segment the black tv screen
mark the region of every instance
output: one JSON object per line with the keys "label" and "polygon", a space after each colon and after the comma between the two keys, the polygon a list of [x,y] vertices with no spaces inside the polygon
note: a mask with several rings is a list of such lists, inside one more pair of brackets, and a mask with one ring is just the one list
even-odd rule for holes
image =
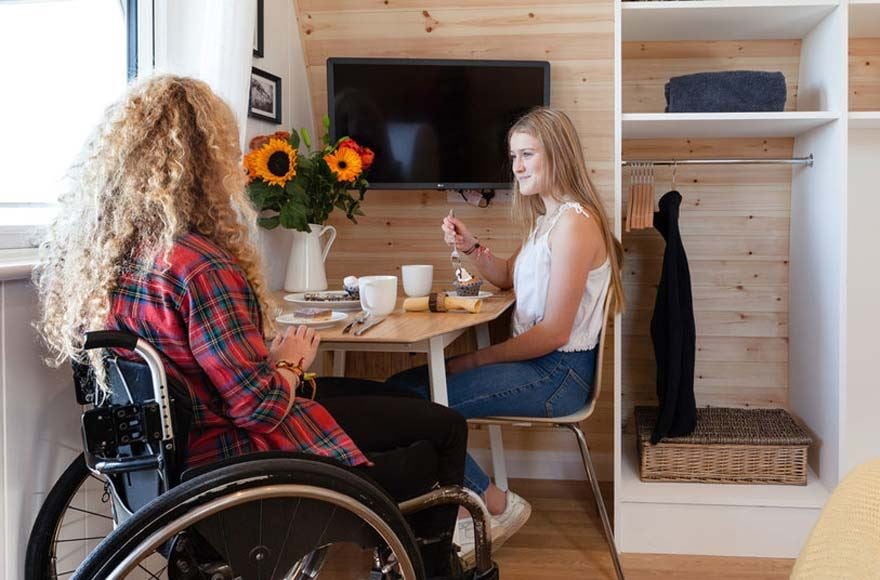
{"label": "black tv screen", "polygon": [[452,189],[475,188],[509,188],[512,179],[506,135],[509,128],[516,119],[534,107],[549,105],[550,70],[548,62],[329,58],[327,63],[330,133],[333,140],[346,135],[375,151],[375,160],[367,175],[372,187],[399,189],[421,188]]}

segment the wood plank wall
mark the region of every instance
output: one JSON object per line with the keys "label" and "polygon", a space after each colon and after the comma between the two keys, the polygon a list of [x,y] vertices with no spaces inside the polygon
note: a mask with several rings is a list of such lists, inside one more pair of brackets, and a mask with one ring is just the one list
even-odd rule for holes
{"label": "wood plank wall", "polygon": [[[551,105],[569,113],[579,131],[594,180],[608,211],[613,210],[613,68],[614,48],[613,3],[608,0],[543,2],[526,0],[297,0],[297,16],[302,36],[314,110],[318,118],[327,111],[325,61],[330,56],[367,57],[549,60],[551,64]],[[509,207],[501,198],[484,210],[459,203],[450,206],[443,191],[369,191],[363,208],[367,215],[355,226],[334,215],[330,222],[338,228],[339,236],[326,263],[331,286],[349,274],[399,273],[400,264],[423,263],[435,265],[435,282],[441,285],[452,278],[448,249],[443,243],[438,225],[451,206],[499,256],[514,251],[519,235],[509,219]],[[608,372],[601,402],[595,415],[585,426],[597,453],[598,470],[610,478],[613,418],[611,403],[613,376]],[[423,356],[400,354],[359,356],[355,354],[348,356],[348,375],[381,378],[424,361]],[[536,450],[577,450],[568,436],[544,432],[512,432],[504,436],[507,449]],[[473,347],[472,337],[450,346],[452,353]],[[494,337],[501,338],[509,332],[505,321],[493,328]]]}
{"label": "wood plank wall", "polygon": [[[680,226],[691,272],[697,335],[695,390],[698,405],[786,406],[788,395],[788,276],[790,201],[792,168],[785,166],[679,166],[675,186],[683,195]],[[788,88],[787,110],[796,110],[800,41],[666,42],[628,42],[623,44],[623,112],[663,112],[665,105],[663,86],[670,76],[715,70],[780,70],[785,74]],[[634,231],[623,237],[626,258],[624,276],[628,305],[623,321],[622,414],[630,431],[633,404],[655,404],[655,365],[649,329],[664,247],[662,238],[654,229]],[[623,158],[664,158],[791,157],[794,139],[660,139],[623,141]],[[672,188],[670,168],[656,168],[656,199]],[[624,174],[624,201],[629,182]]]}
{"label": "wood plank wall", "polygon": [[701,72],[714,72],[728,70],[752,70],[773,72],[780,71],[785,75],[787,90],[786,111],[797,110],[797,91],[801,40],[754,40],[750,41],[687,41],[625,42],[622,47],[623,61],[623,112],[628,113],[642,113],[663,112],[665,108],[664,85],[672,77]]}
{"label": "wood plank wall", "polygon": [[880,110],[880,38],[850,38],[849,43],[849,110],[854,111],[875,111]]}

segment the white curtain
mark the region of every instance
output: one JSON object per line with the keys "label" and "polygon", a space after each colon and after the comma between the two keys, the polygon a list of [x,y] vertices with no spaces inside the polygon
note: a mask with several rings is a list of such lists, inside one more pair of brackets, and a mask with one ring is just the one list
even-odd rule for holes
{"label": "white curtain", "polygon": [[254,31],[256,19],[256,0],[167,0],[157,3],[156,15],[156,72],[165,72],[194,77],[205,81],[230,105],[238,120],[241,144],[244,149]]}

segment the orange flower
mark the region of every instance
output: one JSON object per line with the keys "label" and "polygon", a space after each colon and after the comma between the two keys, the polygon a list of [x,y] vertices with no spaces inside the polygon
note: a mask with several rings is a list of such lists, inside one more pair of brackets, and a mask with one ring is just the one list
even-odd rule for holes
{"label": "orange flower", "polygon": [[252,150],[244,155],[243,164],[247,171],[249,183],[257,178],[257,161],[259,153],[258,150]]}
{"label": "orange flower", "polygon": [[375,154],[371,149],[366,147],[362,147],[361,156],[364,171],[370,168],[374,160]]}
{"label": "orange flower", "polygon": [[350,138],[346,138],[339,142],[339,148],[343,148],[343,147],[351,149],[355,151],[361,159],[363,170],[366,171],[372,165],[375,156],[373,151],[366,147],[361,146],[352,139]]}
{"label": "orange flower", "polygon": [[362,164],[361,159],[356,150],[349,147],[340,147],[334,152],[323,157],[329,167],[336,175],[337,181],[344,182],[349,182],[355,180],[362,172]]}

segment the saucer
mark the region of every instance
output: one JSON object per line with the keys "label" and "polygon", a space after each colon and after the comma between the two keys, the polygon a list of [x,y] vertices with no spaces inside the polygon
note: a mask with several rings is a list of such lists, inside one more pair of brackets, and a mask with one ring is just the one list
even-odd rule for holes
{"label": "saucer", "polygon": [[[477,295],[460,296],[463,298],[477,298],[484,299],[495,295],[491,292],[487,291],[479,291]],[[448,291],[447,294],[449,296],[459,297],[457,291]]]}
{"label": "saucer", "polygon": [[[279,315],[275,320],[279,323],[289,325],[293,325],[297,326],[302,325],[314,328],[323,328],[331,326],[349,317],[345,312],[332,311],[331,318],[317,320],[310,318],[302,318],[296,317],[294,313],[287,313]],[[314,305],[314,302],[309,303]]]}

